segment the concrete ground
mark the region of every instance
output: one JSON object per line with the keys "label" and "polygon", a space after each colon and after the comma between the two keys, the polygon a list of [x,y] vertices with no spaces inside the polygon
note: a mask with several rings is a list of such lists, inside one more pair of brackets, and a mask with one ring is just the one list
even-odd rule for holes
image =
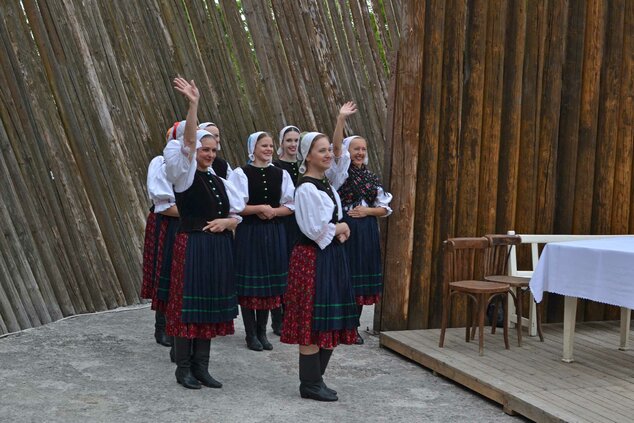
{"label": "concrete ground", "polygon": [[[174,366],[169,360],[168,349],[155,343],[153,337],[153,312],[146,306],[139,308],[124,308],[111,313],[79,316],[0,339],[0,422],[294,422],[298,421],[373,422],[503,422],[524,420],[505,415],[499,406],[445,379],[433,376],[431,372],[379,346],[377,337],[364,333],[365,345],[337,347],[325,378],[329,386],[339,391],[339,402],[323,403],[299,398],[297,347],[281,344],[277,336],[269,334],[275,350],[268,352],[252,352],[245,347],[242,320],[236,319],[236,335],[212,339],[210,373],[224,384],[223,389],[186,390],[175,382]],[[362,319],[363,328],[371,325],[373,307],[366,307]]]}

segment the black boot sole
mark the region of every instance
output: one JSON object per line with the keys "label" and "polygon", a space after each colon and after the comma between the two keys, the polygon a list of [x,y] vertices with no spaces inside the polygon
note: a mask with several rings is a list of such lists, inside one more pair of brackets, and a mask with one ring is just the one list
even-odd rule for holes
{"label": "black boot sole", "polygon": [[210,375],[210,379],[206,378],[199,378],[195,376],[202,386],[204,386],[210,388],[219,389],[223,387],[222,383],[214,379]]}
{"label": "black boot sole", "polygon": [[327,402],[333,402],[338,401],[338,397],[337,396],[333,394],[332,396],[326,396],[316,395],[300,391],[300,394],[301,398],[306,399],[310,399],[318,401]]}
{"label": "black boot sole", "polygon": [[177,380],[177,383],[181,385],[185,388],[190,389],[201,389],[201,385],[200,384],[196,385],[191,384],[182,382],[182,381]]}

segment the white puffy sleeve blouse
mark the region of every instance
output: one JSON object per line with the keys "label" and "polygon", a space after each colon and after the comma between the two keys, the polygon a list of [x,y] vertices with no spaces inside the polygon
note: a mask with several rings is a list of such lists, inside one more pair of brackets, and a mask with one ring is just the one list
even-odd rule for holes
{"label": "white puffy sleeve blouse", "polygon": [[147,183],[148,195],[154,206],[154,213],[160,213],[168,209],[175,204],[175,197],[172,185],[167,179],[165,167],[165,162],[163,156],[157,156],[149,163],[147,178]]}
{"label": "white puffy sleeve blouse", "polygon": [[[335,224],[330,222],[335,206],[328,194],[317,189],[313,183],[305,183],[298,186],[295,190],[295,214],[298,225],[300,229],[307,237],[316,242],[321,249],[325,249],[332,241],[335,235]],[[340,198],[333,186],[332,188],[338,208],[338,219],[341,220],[343,216]]]}

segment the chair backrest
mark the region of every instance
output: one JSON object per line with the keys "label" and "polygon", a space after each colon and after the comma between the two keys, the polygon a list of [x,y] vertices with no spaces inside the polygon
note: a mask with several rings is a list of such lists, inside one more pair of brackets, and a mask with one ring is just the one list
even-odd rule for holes
{"label": "chair backrest", "polygon": [[509,257],[511,253],[522,241],[521,237],[517,235],[495,234],[489,234],[484,236],[489,242],[490,247],[486,254],[485,267],[485,276],[494,275],[506,275],[508,272],[508,267]]}
{"label": "chair backrest", "polygon": [[444,250],[444,258],[443,281],[446,288],[450,282],[462,280],[481,280],[483,276],[484,253],[489,247],[489,240],[483,236],[476,238],[451,238],[443,242]]}

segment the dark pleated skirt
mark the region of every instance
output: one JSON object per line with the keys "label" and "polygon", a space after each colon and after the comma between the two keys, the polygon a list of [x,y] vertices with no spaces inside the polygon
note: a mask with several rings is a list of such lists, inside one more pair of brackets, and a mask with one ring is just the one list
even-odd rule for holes
{"label": "dark pleated skirt", "polygon": [[383,280],[380,244],[380,238],[377,218],[373,216],[369,216],[362,218],[353,218],[346,215],[343,220],[350,228],[350,238],[343,244],[346,251],[349,263],[352,283],[357,303],[361,299],[361,304],[371,304],[377,301],[369,301],[379,299],[383,289]]}
{"label": "dark pleated skirt", "polygon": [[287,248],[289,260],[293,249],[295,245],[301,236],[301,232],[298,225],[294,214],[280,218],[283,222],[286,233],[287,244]]}
{"label": "dark pleated skirt", "polygon": [[152,299],[152,309],[165,312],[169,298],[169,292],[172,262],[173,247],[179,224],[179,219],[176,217],[172,217],[158,214],[158,218],[160,227],[160,232],[158,240],[157,256],[156,267],[158,271],[158,281],[155,295]]}
{"label": "dark pleated skirt", "polygon": [[279,305],[279,298],[286,290],[288,271],[288,261],[286,241],[286,234],[283,222],[279,219],[274,219],[270,221],[264,221],[254,216],[247,216],[236,229],[235,244],[235,283],[238,295],[242,297],[250,297],[267,298],[266,303]]}
{"label": "dark pleated skirt", "polygon": [[281,341],[290,344],[309,345],[314,344],[322,348],[332,348],[339,344],[354,344],[356,339],[356,329],[359,323],[354,296],[350,282],[345,252],[342,246],[334,243],[322,250],[315,245],[296,245],[292,253],[289,271],[289,283],[288,290],[284,297],[285,310]]}
{"label": "dark pleated skirt", "polygon": [[215,337],[234,333],[233,319],[238,315],[237,299],[233,279],[233,249],[231,232],[224,232],[220,234],[214,234],[203,232],[179,233],[174,244],[171,278],[171,282],[167,312],[167,334],[173,336],[209,339]]}
{"label": "dark pleated skirt", "polygon": [[158,244],[157,240],[159,235],[160,228],[156,213],[150,212],[147,217],[145,231],[143,255],[143,274],[142,285],[140,294],[141,298],[147,299],[151,299],[155,296],[156,288],[156,261]]}

